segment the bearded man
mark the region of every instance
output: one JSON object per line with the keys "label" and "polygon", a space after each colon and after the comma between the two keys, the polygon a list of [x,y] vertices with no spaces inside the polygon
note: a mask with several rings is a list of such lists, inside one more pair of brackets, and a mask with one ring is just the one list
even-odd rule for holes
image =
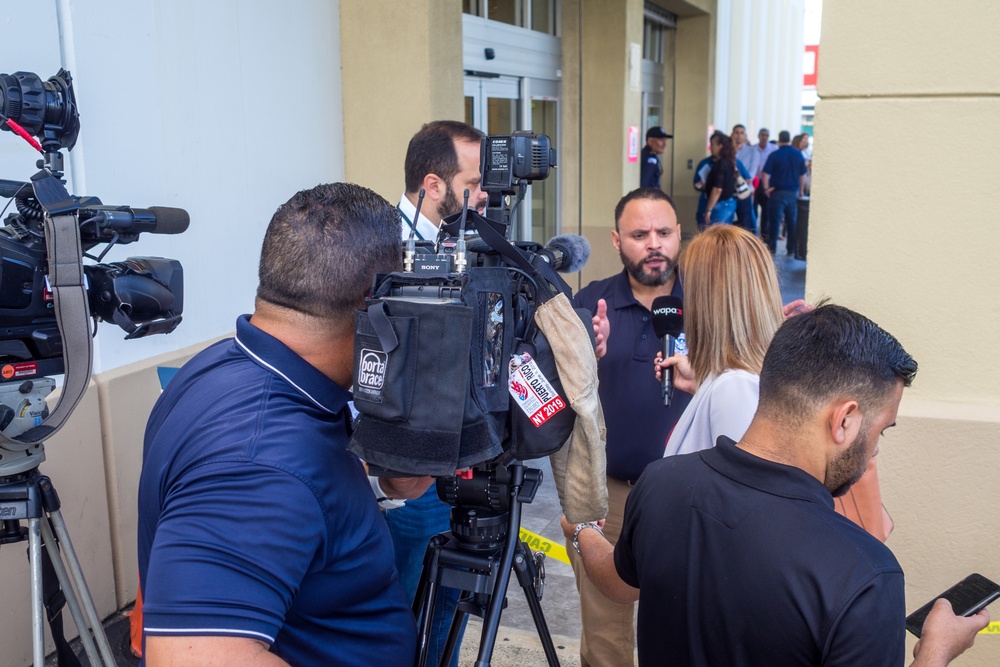
{"label": "bearded man", "polygon": [[[648,370],[662,344],[653,331],[651,308],[654,298],[666,295],[684,297],[676,269],[682,233],[672,199],[659,188],[639,188],[625,195],[616,206],[612,242],[624,265],[622,273],[591,283],[575,295],[574,306],[591,310],[596,321],[607,319],[611,332],[598,365],[600,395],[607,427],[607,481],[609,496],[609,514],[603,531],[613,545],[621,529],[626,498],[647,464],[662,458],[666,438],[691,398],[688,394],[676,391],[669,407],[663,405],[660,383]],[[634,665],[634,603],[619,604],[608,599],[590,582],[574,550],[569,549],[581,598],[581,665],[593,667]],[[677,347],[684,350],[683,333]]]}

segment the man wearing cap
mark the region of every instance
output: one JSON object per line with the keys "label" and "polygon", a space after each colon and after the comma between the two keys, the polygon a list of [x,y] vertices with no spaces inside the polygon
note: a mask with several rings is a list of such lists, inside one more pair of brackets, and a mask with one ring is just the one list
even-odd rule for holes
{"label": "man wearing cap", "polygon": [[660,181],[663,170],[662,165],[658,156],[665,150],[667,139],[673,138],[660,126],[653,126],[646,132],[646,145],[641,152],[641,168],[640,187],[647,187],[660,188]]}

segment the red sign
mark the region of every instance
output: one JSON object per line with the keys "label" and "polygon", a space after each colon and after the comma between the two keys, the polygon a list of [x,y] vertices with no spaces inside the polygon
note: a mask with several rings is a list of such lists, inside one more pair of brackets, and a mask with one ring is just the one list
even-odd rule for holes
{"label": "red sign", "polygon": [[804,77],[803,84],[805,88],[816,88],[818,75],[818,55],[819,45],[807,45],[805,48],[803,68]]}

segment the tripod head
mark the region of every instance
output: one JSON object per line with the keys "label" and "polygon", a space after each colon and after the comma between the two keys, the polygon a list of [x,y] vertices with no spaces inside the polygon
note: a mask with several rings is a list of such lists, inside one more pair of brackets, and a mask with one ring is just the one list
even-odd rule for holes
{"label": "tripod head", "polygon": [[507,534],[507,518],[512,499],[511,490],[515,486],[519,489],[513,500],[518,503],[531,503],[541,483],[543,476],[540,470],[526,467],[518,461],[510,464],[487,464],[450,477],[445,477],[437,479],[437,493],[442,502],[451,505],[451,533],[460,545],[472,549],[495,549],[503,544]]}
{"label": "tripod head", "polygon": [[[42,423],[50,414],[45,398],[54,390],[55,380],[47,377],[38,377],[29,380],[0,382],[0,431],[5,437],[0,440],[0,479],[37,468],[45,459],[43,442],[31,443],[14,440],[15,437]],[[9,365],[0,370],[0,373],[8,374],[13,372]]]}

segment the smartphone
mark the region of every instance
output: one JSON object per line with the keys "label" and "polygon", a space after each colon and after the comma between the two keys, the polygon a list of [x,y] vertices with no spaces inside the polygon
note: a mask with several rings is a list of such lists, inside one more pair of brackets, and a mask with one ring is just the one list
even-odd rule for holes
{"label": "smartphone", "polygon": [[959,616],[972,616],[1000,597],[1000,586],[978,573],[974,573],[936,597],[906,618],[906,628],[917,637],[921,636],[923,625],[935,601],[939,598],[945,598],[951,603],[954,613]]}

